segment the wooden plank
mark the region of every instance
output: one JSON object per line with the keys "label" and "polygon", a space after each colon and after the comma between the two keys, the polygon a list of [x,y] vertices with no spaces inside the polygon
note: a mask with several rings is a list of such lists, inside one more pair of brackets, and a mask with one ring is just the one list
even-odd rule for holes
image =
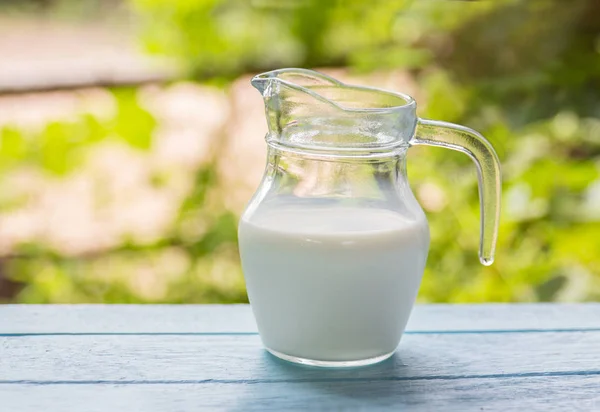
{"label": "wooden plank", "polygon": [[[95,333],[256,333],[256,326],[249,306],[245,305],[5,305],[0,307],[0,334]],[[600,304],[496,304],[474,305],[416,305],[407,328],[408,333],[452,331],[518,331],[553,330],[600,330]]]}
{"label": "wooden plank", "polygon": [[438,305],[417,307],[398,352],[391,360],[366,368],[339,370],[327,370],[297,366],[279,360],[267,354],[262,347],[248,306],[0,306],[0,409],[25,411],[44,410],[114,411],[219,409],[226,410],[362,409],[367,410],[410,408],[414,410],[598,410],[600,406],[600,324],[600,304],[580,305]]}
{"label": "wooden plank", "polygon": [[532,374],[536,375],[575,373],[600,374],[600,332],[571,332],[563,333],[416,334],[405,336],[396,355],[390,360],[371,367],[359,369],[330,370],[302,367],[280,361],[265,352],[257,335],[217,336],[198,335],[188,336],[143,335],[49,336],[0,337],[0,383],[97,382],[116,384],[124,382],[153,383],[191,381],[233,382],[250,383],[357,378],[367,379],[482,378]]}
{"label": "wooden plank", "polygon": [[0,307],[0,334],[59,333],[190,333],[201,332],[205,333],[224,332],[245,332],[256,333],[256,327],[249,305],[5,305]]}
{"label": "wooden plank", "polygon": [[567,377],[530,377],[498,379],[433,380],[409,381],[331,382],[267,383],[250,385],[214,383],[203,384],[109,385],[0,385],[0,396],[4,411],[78,411],[97,412],[126,410],[130,412],[142,411],[227,410],[256,411],[325,410],[402,410],[409,407],[411,411],[555,411],[574,410],[589,411],[600,410],[600,376],[571,376]]}

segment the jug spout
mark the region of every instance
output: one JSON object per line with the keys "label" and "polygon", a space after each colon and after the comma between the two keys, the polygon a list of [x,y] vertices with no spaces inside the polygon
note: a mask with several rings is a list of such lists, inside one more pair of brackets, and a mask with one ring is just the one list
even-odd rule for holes
{"label": "jug spout", "polygon": [[340,86],[342,84],[336,80],[326,75],[314,71],[303,69],[280,69],[267,72],[254,76],[250,83],[264,96],[267,87],[275,82],[277,84],[285,84],[292,88],[300,88],[321,85]]}
{"label": "jug spout", "polygon": [[252,79],[251,83],[263,96],[269,132],[267,140],[272,143],[301,150],[324,151],[388,151],[399,148],[407,148],[417,124],[416,104],[412,98],[405,95],[372,88],[347,85],[321,73],[304,69],[282,69],[259,74]]}
{"label": "jug spout", "polygon": [[270,76],[266,76],[270,73],[263,73],[265,74],[255,76],[251,79],[251,83],[254,88],[258,90],[263,97],[265,97],[265,91],[267,88],[272,82],[272,78]]}

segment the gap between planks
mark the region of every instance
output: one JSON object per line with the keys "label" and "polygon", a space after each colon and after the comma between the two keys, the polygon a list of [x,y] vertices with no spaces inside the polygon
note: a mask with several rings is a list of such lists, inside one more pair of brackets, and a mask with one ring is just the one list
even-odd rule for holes
{"label": "gap between planks", "polygon": [[315,383],[358,382],[416,381],[441,380],[486,379],[530,378],[580,376],[600,376],[600,370],[582,370],[580,371],[567,371],[533,372],[498,374],[450,375],[439,375],[412,377],[396,377],[350,378],[326,378],[288,379],[215,379],[193,380],[59,380],[55,381],[33,380],[0,380],[0,385],[98,385],[163,385],[167,384],[187,385],[210,384],[247,384],[302,383],[311,382]]}
{"label": "gap between planks", "polygon": [[[57,332],[21,333],[17,332],[15,333],[0,333],[0,337],[25,337],[48,336],[257,336],[259,332]],[[563,328],[559,329],[525,329],[503,330],[452,330],[430,331],[405,331],[404,335],[449,335],[472,334],[508,334],[531,333],[577,333],[600,332],[600,328]]]}

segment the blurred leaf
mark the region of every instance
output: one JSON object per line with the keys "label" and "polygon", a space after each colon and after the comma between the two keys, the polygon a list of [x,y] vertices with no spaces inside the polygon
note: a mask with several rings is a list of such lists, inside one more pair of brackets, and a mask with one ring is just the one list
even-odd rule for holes
{"label": "blurred leaf", "polygon": [[27,152],[27,144],[21,131],[15,128],[7,127],[0,130],[0,168],[6,168],[19,161],[23,160]]}
{"label": "blurred leaf", "polygon": [[124,140],[133,147],[140,149],[149,149],[152,143],[152,135],[156,122],[151,114],[145,110],[141,108],[137,100],[137,91],[134,89],[115,89],[113,92],[117,99],[118,107],[117,115],[112,122],[109,132],[113,133],[118,137]]}

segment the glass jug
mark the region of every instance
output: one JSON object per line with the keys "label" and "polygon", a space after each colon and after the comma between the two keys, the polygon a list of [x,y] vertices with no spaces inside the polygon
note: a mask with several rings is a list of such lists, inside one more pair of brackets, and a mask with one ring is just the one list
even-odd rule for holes
{"label": "glass jug", "polygon": [[481,208],[480,260],[485,266],[492,263],[497,235],[501,187],[499,160],[489,142],[476,132],[463,126],[416,118],[416,101],[407,95],[370,88],[347,85],[321,73],[302,69],[283,69],[260,74],[252,79],[252,85],[263,94],[269,131],[267,135],[268,159],[262,182],[241,217],[239,228],[240,255],[250,301],[262,341],[269,352],[285,360],[317,366],[360,366],[382,361],[393,354],[400,340],[416,298],[429,249],[429,231],[426,218],[407,182],[405,155],[411,145],[441,146],[468,154],[477,165]]}

